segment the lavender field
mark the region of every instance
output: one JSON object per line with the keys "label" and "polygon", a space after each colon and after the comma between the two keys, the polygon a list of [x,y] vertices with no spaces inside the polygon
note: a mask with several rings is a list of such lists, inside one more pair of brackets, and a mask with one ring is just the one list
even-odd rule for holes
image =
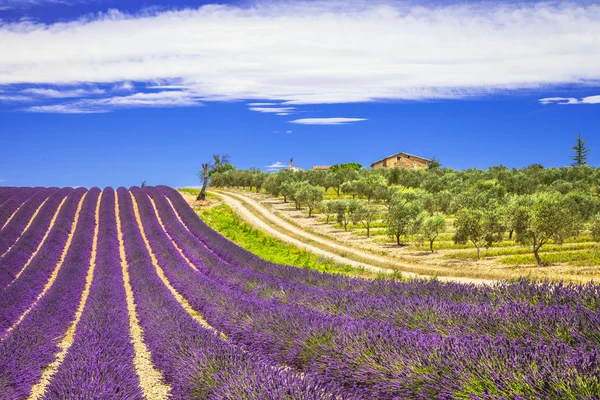
{"label": "lavender field", "polygon": [[175,189],[161,186],[125,189],[0,188],[0,399],[191,399],[600,399],[600,284],[568,285],[557,283],[505,282],[484,286],[428,281],[364,280],[269,263],[238,247],[205,225]]}

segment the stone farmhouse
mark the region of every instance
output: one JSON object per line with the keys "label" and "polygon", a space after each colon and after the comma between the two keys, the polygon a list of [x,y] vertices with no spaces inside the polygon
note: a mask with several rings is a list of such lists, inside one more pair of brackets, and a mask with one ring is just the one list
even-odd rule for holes
{"label": "stone farmhouse", "polygon": [[426,169],[430,166],[431,160],[418,156],[410,154],[404,152],[400,152],[389,156],[375,162],[371,164],[371,168],[393,168],[395,167],[405,169]]}

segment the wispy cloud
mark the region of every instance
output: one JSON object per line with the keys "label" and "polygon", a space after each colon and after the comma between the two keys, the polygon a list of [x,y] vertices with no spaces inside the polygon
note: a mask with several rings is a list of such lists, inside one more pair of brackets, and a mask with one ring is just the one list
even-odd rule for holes
{"label": "wispy cloud", "polygon": [[165,91],[154,93],[138,93],[126,96],[117,96],[108,98],[94,99],[87,99],[64,104],[36,106],[26,108],[22,111],[44,113],[60,113],[73,114],[100,113],[109,112],[116,108],[151,107],[167,107],[198,106],[202,105],[195,95],[191,93],[180,91]]}
{"label": "wispy cloud", "polygon": [[50,113],[73,114],[90,114],[103,113],[110,112],[110,109],[104,108],[98,108],[88,107],[83,104],[78,104],[72,103],[70,104],[59,104],[53,105],[33,106],[23,109],[23,111],[31,112],[36,113]]}
{"label": "wispy cloud", "polygon": [[287,167],[287,165],[279,161],[276,162],[270,165],[266,166],[266,168],[283,168]]}
{"label": "wispy cloud", "polygon": [[279,107],[294,105],[375,101],[390,99],[412,100],[476,96],[516,89],[546,87],[563,84],[588,84],[600,81],[600,6],[591,2],[482,2],[447,5],[432,1],[418,6],[392,0],[369,2],[343,2],[326,0],[315,2],[260,2],[250,7],[208,5],[195,9],[126,15],[116,11],[76,21],[49,25],[32,22],[12,23],[0,25],[0,53],[10,57],[0,57],[0,84],[35,84],[72,85],[80,82],[99,83],[137,82],[177,82],[178,88],[193,93],[205,101],[248,100],[277,102]]}
{"label": "wispy cloud", "polygon": [[29,95],[45,97],[50,98],[62,98],[83,97],[91,95],[95,95],[104,94],[105,90],[96,88],[90,89],[81,89],[61,90],[42,88],[28,88],[21,91]]}
{"label": "wispy cloud", "polygon": [[600,104],[600,95],[596,95],[592,96],[584,97],[580,99],[576,98],[554,97],[545,98],[539,99],[540,103],[545,105],[550,104],[572,105],[579,104]]}
{"label": "wispy cloud", "polygon": [[367,120],[364,118],[305,118],[290,121],[289,122],[297,124],[310,125],[342,125],[355,122],[363,121]]}
{"label": "wispy cloud", "polygon": [[117,85],[113,87],[112,91],[126,91],[130,92],[134,90],[135,88],[134,84],[130,82],[124,82],[122,83]]}
{"label": "wispy cloud", "polygon": [[33,100],[31,97],[27,96],[20,95],[4,94],[0,94],[0,102],[5,102],[9,103],[16,102],[29,102]]}
{"label": "wispy cloud", "polygon": [[277,171],[281,169],[285,168],[289,165],[287,165],[279,161],[265,167],[267,171]]}
{"label": "wispy cloud", "polygon": [[295,107],[280,107],[276,108],[258,107],[250,107],[249,110],[257,112],[266,113],[274,113],[277,115],[287,115],[291,112],[295,110]]}
{"label": "wispy cloud", "polygon": [[274,106],[279,104],[277,103],[248,103],[248,106],[254,107],[269,106]]}
{"label": "wispy cloud", "polygon": [[78,3],[84,3],[90,0],[0,0],[0,10],[8,10],[18,8],[29,8],[44,5],[72,5]]}

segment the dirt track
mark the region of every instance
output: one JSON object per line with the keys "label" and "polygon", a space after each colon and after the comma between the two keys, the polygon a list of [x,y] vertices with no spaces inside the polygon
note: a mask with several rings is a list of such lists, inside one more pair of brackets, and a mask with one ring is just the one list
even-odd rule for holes
{"label": "dirt track", "polygon": [[[218,191],[212,190],[213,194],[217,195],[239,215],[250,224],[281,240],[318,255],[329,258],[339,263],[365,268],[372,271],[389,273],[395,270],[401,271],[404,276],[411,278],[430,278],[430,276],[416,274],[408,271],[411,266],[397,261],[393,261],[373,254],[368,254],[344,245],[310,233],[300,229],[277,216],[258,202],[251,198],[240,194],[220,190]],[[490,284],[493,280],[458,277],[437,277],[441,281],[447,281],[463,283]],[[384,268],[364,262],[353,260],[354,256],[361,259],[372,259],[374,263],[384,263],[395,267]],[[316,242],[328,247],[331,251],[309,244]],[[333,251],[348,254],[350,258],[341,256]],[[300,236],[302,241],[292,236]],[[269,224],[275,224],[275,228]],[[254,214],[259,214],[260,218]]]}

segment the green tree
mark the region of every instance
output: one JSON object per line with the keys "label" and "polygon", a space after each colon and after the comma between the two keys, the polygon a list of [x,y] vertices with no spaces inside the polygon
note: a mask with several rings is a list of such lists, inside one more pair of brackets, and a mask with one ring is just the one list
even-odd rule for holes
{"label": "green tree", "polygon": [[294,197],[298,203],[302,204],[306,204],[309,210],[309,217],[312,217],[312,212],[323,199],[324,197],[324,193],[322,189],[318,187],[312,185],[305,181],[303,182],[299,182],[295,187]]}
{"label": "green tree", "polygon": [[326,216],[326,224],[329,224],[329,220],[332,216],[336,214],[336,211],[332,201],[321,201],[318,206],[318,209],[322,214]]}
{"label": "green tree", "polygon": [[347,168],[343,168],[335,171],[329,172],[327,177],[329,185],[334,188],[338,196],[340,196],[341,189],[342,183],[358,179],[358,173],[355,169]]}
{"label": "green tree", "polygon": [[329,170],[332,172],[336,172],[340,170],[346,169],[347,170],[353,170],[357,171],[361,169],[362,168],[362,164],[355,162],[349,162],[351,163],[339,164],[335,164],[331,166]]}
{"label": "green tree", "polygon": [[577,214],[568,208],[567,201],[564,196],[557,192],[542,192],[532,195],[522,196],[519,200],[518,216],[519,222],[515,229],[517,243],[532,245],[534,255],[539,266],[544,265],[539,253],[540,248],[551,240],[561,244],[565,239],[573,236],[577,233],[580,222],[577,217]]}
{"label": "green tree", "polygon": [[588,146],[585,141],[583,141],[581,137],[581,133],[579,133],[577,138],[576,143],[572,148],[575,153],[571,158],[574,162],[570,165],[575,166],[580,166],[587,165],[587,158],[589,154],[590,150]]}
{"label": "green tree", "polygon": [[433,248],[433,244],[441,232],[442,233],[446,228],[446,222],[444,216],[439,214],[437,215],[432,215],[428,216],[424,219],[423,224],[422,230],[424,238],[429,241],[431,254],[434,252]]}
{"label": "green tree", "polygon": [[351,195],[354,200],[359,193],[358,180],[354,180],[350,181],[347,181],[341,184],[341,190],[344,194],[348,195]]}
{"label": "green tree", "polygon": [[441,164],[439,160],[438,161],[435,157],[433,158],[432,158],[429,164],[429,169],[439,169],[441,168]]}
{"label": "green tree", "polygon": [[408,200],[404,197],[396,195],[390,205],[389,210],[385,219],[389,235],[395,237],[397,245],[400,245],[400,237],[417,232],[422,224],[423,218],[423,209],[420,202],[414,200],[412,201]]}
{"label": "green tree", "polygon": [[347,227],[349,223],[350,223],[352,219],[352,215],[356,207],[356,200],[339,200],[338,203],[337,213],[339,221],[343,224],[344,230],[347,231]]}
{"label": "green tree", "polygon": [[481,247],[490,247],[494,242],[498,242],[502,240],[502,236],[505,230],[503,214],[497,206],[490,205],[484,210],[477,208],[473,208],[469,209],[465,208],[459,210],[455,222],[456,231],[454,237],[454,242],[464,244],[470,242],[477,248],[477,258],[481,259]]}
{"label": "green tree", "polygon": [[372,222],[376,220],[379,217],[376,207],[370,204],[359,203],[353,210],[352,215],[352,222],[355,224],[361,223],[365,227],[367,232],[366,236],[370,238],[370,230]]}
{"label": "green tree", "polygon": [[376,189],[374,197],[375,199],[383,201],[384,205],[388,209],[393,199],[401,189],[396,186],[380,186]]}
{"label": "green tree", "polygon": [[296,194],[296,190],[297,182],[287,181],[281,185],[281,192],[284,197],[284,202],[287,202],[288,199],[293,201],[295,204],[296,209],[299,210],[300,208],[300,204],[295,195]]}
{"label": "green tree", "polygon": [[260,170],[256,169],[251,169],[250,181],[250,185],[255,187],[256,191],[256,193],[259,193],[268,175],[264,172]]}
{"label": "green tree", "polygon": [[379,193],[383,190],[385,190],[388,186],[387,180],[382,175],[371,173],[355,182],[355,191],[366,198],[368,203]]}
{"label": "green tree", "polygon": [[[331,212],[336,215],[336,219],[337,223],[341,225],[344,224],[345,217],[347,210],[347,202],[344,200],[333,200],[328,202],[329,203],[329,207]],[[344,225],[345,230],[346,229],[346,225]]]}

